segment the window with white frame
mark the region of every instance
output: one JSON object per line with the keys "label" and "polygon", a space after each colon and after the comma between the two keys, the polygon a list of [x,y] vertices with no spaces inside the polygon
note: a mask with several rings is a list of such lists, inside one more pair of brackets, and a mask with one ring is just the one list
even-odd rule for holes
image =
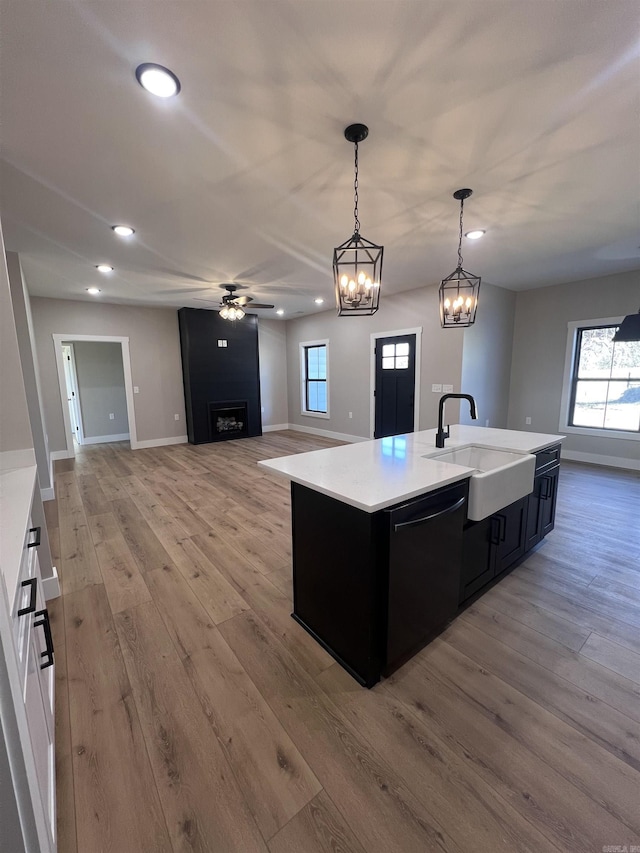
{"label": "window with white frame", "polygon": [[305,342],[300,344],[301,366],[302,413],[318,417],[329,417],[328,360],[328,340]]}
{"label": "window with white frame", "polygon": [[640,437],[640,342],[613,342],[613,336],[621,321],[613,320],[569,323],[569,333],[563,402],[563,415],[561,429],[586,434],[609,435],[613,437]]}

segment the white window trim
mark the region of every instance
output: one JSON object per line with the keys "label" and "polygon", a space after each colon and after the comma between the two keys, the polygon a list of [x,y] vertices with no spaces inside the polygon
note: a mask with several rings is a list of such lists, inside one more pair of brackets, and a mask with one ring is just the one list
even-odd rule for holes
{"label": "white window trim", "polygon": [[[308,417],[326,419],[330,419],[329,387],[330,376],[329,363],[330,359],[329,342],[328,338],[320,340],[299,342],[300,358],[301,398],[301,415]],[[305,348],[315,346],[326,346],[326,378],[327,400],[327,413],[311,411],[306,409],[306,369]]]}
{"label": "white window trim", "polygon": [[567,324],[568,328],[563,379],[563,384],[560,413],[559,430],[564,433],[598,437],[604,437],[609,439],[640,440],[640,433],[634,432],[571,426],[569,424],[569,410],[571,394],[571,379],[573,374],[577,332],[579,328],[615,325],[622,324],[623,317],[612,317],[589,320],[571,321]]}

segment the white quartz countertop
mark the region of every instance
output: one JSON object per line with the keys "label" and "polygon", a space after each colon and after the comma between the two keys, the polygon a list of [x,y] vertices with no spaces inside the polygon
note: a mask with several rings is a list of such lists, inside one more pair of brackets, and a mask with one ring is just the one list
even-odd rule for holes
{"label": "white quartz countertop", "polygon": [[368,512],[374,512],[469,477],[475,469],[425,458],[425,454],[438,454],[450,449],[472,444],[519,453],[533,453],[546,447],[560,442],[565,436],[459,425],[452,425],[443,450],[435,447],[436,429],[368,441],[262,461],[257,464],[276,474]]}
{"label": "white quartz countertop", "polygon": [[9,603],[13,602],[20,568],[27,524],[31,510],[37,466],[33,465],[0,472],[0,572],[3,578]]}

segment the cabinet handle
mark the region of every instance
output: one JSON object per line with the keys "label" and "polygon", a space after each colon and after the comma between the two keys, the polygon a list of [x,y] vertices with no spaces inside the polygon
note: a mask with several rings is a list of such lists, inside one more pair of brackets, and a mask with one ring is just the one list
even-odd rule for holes
{"label": "cabinet handle", "polygon": [[46,646],[46,651],[41,653],[41,657],[45,658],[45,662],[40,665],[40,669],[44,669],[54,664],[54,651],[48,611],[44,609],[35,614],[37,621],[34,621],[34,627],[43,626]]}
{"label": "cabinet handle", "polygon": [[550,498],[551,494],[551,478],[545,475],[542,479],[542,485],[541,492],[540,496],[542,500],[546,500]]}
{"label": "cabinet handle", "polygon": [[29,529],[29,534],[35,533],[34,541],[27,543],[27,548],[36,547],[41,544],[41,527],[40,526]]}
{"label": "cabinet handle", "polygon": [[37,580],[36,576],[22,582],[21,586],[23,587],[30,586],[30,600],[28,606],[18,610],[17,615],[22,616],[29,614],[35,611],[36,607],[36,600]]}
{"label": "cabinet handle", "polygon": [[490,541],[492,545],[498,545],[500,540],[499,536],[500,532],[500,518],[497,516],[493,516],[491,519],[491,524]]}
{"label": "cabinet handle", "polygon": [[435,513],[405,522],[397,523],[394,526],[394,532],[397,532],[402,529],[418,525],[454,511],[461,507],[466,502],[466,497],[464,496],[448,507]]}

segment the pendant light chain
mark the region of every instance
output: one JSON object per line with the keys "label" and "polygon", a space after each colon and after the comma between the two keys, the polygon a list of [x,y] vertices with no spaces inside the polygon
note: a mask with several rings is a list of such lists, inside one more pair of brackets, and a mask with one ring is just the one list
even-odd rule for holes
{"label": "pendant light chain", "polygon": [[354,218],[355,222],[354,229],[354,233],[359,234],[360,224],[358,213],[358,142],[356,141],[354,145],[355,149],[354,164],[355,168],[354,185]]}
{"label": "pendant light chain", "polygon": [[463,211],[464,199],[460,199],[460,204],[459,234],[458,259],[458,268],[462,268],[463,264],[462,254],[461,250],[463,234]]}

